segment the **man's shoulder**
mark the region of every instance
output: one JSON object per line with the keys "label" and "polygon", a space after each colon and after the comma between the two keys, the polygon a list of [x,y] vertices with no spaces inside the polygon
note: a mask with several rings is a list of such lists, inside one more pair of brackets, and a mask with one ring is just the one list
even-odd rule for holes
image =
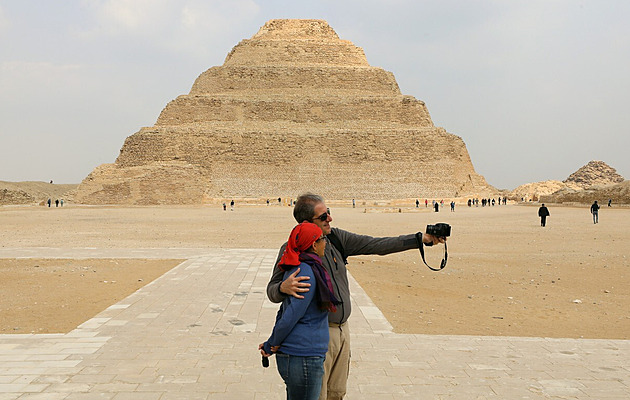
{"label": "man's shoulder", "polygon": [[336,227],[331,227],[331,233],[339,237],[340,236],[352,235],[356,235],[356,234],[340,228]]}

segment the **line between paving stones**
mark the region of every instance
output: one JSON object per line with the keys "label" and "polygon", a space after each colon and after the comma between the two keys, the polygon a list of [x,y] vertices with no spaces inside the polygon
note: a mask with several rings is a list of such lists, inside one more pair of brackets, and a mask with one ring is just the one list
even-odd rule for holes
{"label": "line between paving stones", "polygon": [[[244,249],[0,249],[0,257],[91,258],[181,258],[185,261],[156,280],[66,334],[24,335],[0,335],[0,400],[11,399],[278,399],[285,397],[282,383],[274,368],[262,369],[256,348],[270,333],[278,306],[266,300],[265,289],[276,255],[276,250]],[[566,399],[630,399],[630,341],[394,334],[390,324],[354,279],[350,278],[354,313],[349,323],[352,337],[352,362],[347,399],[392,399],[396,398],[465,399],[561,398]]]}

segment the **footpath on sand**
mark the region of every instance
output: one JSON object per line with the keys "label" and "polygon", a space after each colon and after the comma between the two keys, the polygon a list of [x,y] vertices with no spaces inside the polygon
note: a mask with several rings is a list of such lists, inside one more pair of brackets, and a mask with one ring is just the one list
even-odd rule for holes
{"label": "footpath on sand", "polygon": [[[113,305],[67,334],[17,335],[0,335],[0,399],[283,399],[284,388],[272,358],[270,368],[262,369],[257,345],[269,336],[278,306],[266,300],[265,289],[276,255],[276,250],[244,249],[213,250],[203,249],[96,249],[0,248],[0,257],[182,258],[188,260],[118,303]],[[630,340],[563,339],[395,334],[384,316],[356,282],[351,278],[353,314],[349,322],[352,338],[352,362],[347,399],[397,399],[401,398],[470,399],[560,398],[565,399],[630,399]]]}

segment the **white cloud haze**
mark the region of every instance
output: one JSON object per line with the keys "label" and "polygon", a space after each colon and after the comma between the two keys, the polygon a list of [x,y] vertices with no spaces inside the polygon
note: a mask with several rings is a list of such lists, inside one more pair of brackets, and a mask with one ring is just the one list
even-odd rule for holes
{"label": "white cloud haze", "polygon": [[624,109],[630,102],[630,23],[630,3],[622,0],[542,1],[455,0],[435,1],[320,0],[316,1],[244,0],[223,1],[181,0],[71,0],[62,2],[7,0],[0,2],[0,87],[0,180],[54,180],[58,183],[79,183],[97,164],[114,162],[125,138],[145,126],[153,125],[163,107],[177,96],[188,92],[197,76],[208,68],[222,64],[227,54],[240,40],[250,38],[270,18],[319,18],[327,20],[340,37],[364,48],[369,63],[393,72],[403,93],[425,101],[436,125],[464,138],[476,170],[497,187],[511,189],[523,183],[564,178],[592,159],[603,160],[630,178],[629,138],[630,114]]}

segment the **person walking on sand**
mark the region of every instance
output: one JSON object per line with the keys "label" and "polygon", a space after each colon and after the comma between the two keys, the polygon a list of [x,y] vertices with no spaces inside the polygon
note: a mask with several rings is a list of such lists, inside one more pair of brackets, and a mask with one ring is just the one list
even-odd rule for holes
{"label": "person walking on sand", "polygon": [[541,226],[544,227],[546,226],[546,219],[550,214],[547,207],[546,207],[544,203],[543,203],[539,209],[538,211],[538,215],[541,219]]}
{"label": "person walking on sand", "polygon": [[328,348],[329,338],[328,313],[337,311],[336,305],[340,303],[334,295],[331,278],[322,264],[327,243],[321,228],[316,224],[309,222],[302,222],[293,228],[277,266],[285,279],[295,273],[299,277],[307,277],[311,283],[311,290],[305,292],[303,298],[285,297],[277,314],[275,326],[269,339],[258,347],[263,357],[269,357],[275,353],[278,371],[286,386],[287,399],[317,400],[320,395],[324,373],[324,362]]}
{"label": "person walking on sand", "polygon": [[598,223],[598,211],[600,208],[597,201],[594,201],[594,202],[591,206],[590,210],[593,216],[593,223],[596,224]]}

